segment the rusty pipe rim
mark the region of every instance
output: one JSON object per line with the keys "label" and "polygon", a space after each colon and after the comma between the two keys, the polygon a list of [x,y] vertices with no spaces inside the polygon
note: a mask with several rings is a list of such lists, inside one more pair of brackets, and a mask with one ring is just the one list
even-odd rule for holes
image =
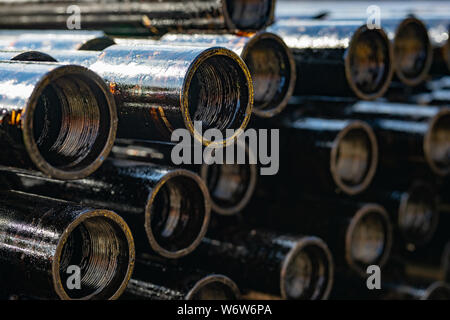
{"label": "rusty pipe rim", "polygon": [[[429,38],[427,29],[424,23],[419,19],[412,17],[408,17],[401,22],[397,28],[396,31],[393,43],[394,56],[395,72],[396,76],[400,79],[400,81],[409,86],[417,86],[426,79],[432,64],[433,54],[433,50],[431,42]],[[415,40],[415,44],[421,46],[420,50],[415,52],[414,64],[413,69],[419,58],[423,60],[422,67],[412,72],[409,70],[402,70],[401,66],[403,61],[407,59],[408,48],[402,48],[402,40],[404,37],[409,38],[410,42]]]}
{"label": "rusty pipe rim", "polygon": [[[236,54],[230,50],[220,47],[213,47],[202,51],[190,65],[185,78],[180,98],[183,118],[185,126],[196,140],[206,146],[217,147],[226,146],[234,143],[235,139],[244,131],[249,122],[253,107],[253,86],[250,73],[244,61]],[[195,121],[196,114],[202,123],[209,118],[215,120],[208,124],[208,128],[220,130],[223,136],[226,129],[234,129],[234,134],[224,139],[215,141],[203,138],[202,133],[198,132],[194,126],[193,117]],[[195,90],[197,82],[203,93],[199,102],[204,102],[212,97],[226,99],[225,103],[221,104],[218,110],[212,110],[213,114],[208,114],[212,105],[196,105],[194,99],[194,103],[190,103],[191,98],[196,99],[199,95]],[[215,96],[211,96],[213,88],[218,88],[217,80],[220,80],[220,87],[225,86],[227,90],[233,91],[227,94],[220,92]],[[213,85],[209,84],[201,85],[199,79],[210,81]],[[230,103],[229,99],[231,96],[237,100]],[[222,119],[217,118],[222,114]]]}
{"label": "rusty pipe rim", "polygon": [[[332,177],[337,186],[344,192],[349,195],[356,195],[366,190],[371,183],[375,175],[378,164],[378,143],[374,131],[367,123],[358,120],[352,121],[343,129],[339,132],[333,143],[330,158],[330,169]],[[367,159],[360,159],[353,154],[352,159],[347,159],[345,152],[358,150],[352,141],[359,141],[361,147],[365,148]],[[352,169],[357,168],[357,181],[353,183],[354,178],[353,175],[348,179],[344,179],[341,168],[349,167],[344,165],[350,161],[347,160],[351,160],[350,164]],[[366,162],[366,167],[359,164]]]}
{"label": "rusty pipe rim", "polygon": [[[103,80],[95,73],[83,67],[74,65],[66,65],[57,67],[44,75],[34,89],[28,101],[26,109],[22,113],[22,126],[24,143],[30,157],[35,166],[45,174],[55,178],[64,180],[84,178],[94,172],[104,161],[113,147],[117,128],[117,115],[115,101]],[[59,126],[58,137],[52,137],[46,142],[39,144],[40,139],[47,129],[51,132],[55,130],[44,126],[48,123]],[[57,111],[62,114],[58,120],[48,122],[43,121]],[[35,136],[38,125],[43,126],[37,140]],[[38,121],[35,117],[44,117]],[[47,112],[48,107],[54,108]],[[82,118],[87,115],[91,118]],[[53,102],[48,102],[53,98]]]}
{"label": "rusty pipe rim", "polygon": [[[247,2],[244,0],[222,0],[222,10],[225,22],[227,29],[231,31],[246,30],[260,30],[266,27],[272,23],[275,12],[276,0],[258,0],[259,4],[265,5],[267,3],[268,7],[264,15],[256,25],[254,22],[252,26],[244,26],[241,20],[246,20],[245,17],[241,17],[235,18],[233,12],[234,3],[240,3],[244,4]],[[247,12],[249,10],[244,10]]]}
{"label": "rusty pipe rim", "polygon": [[[301,238],[289,252],[283,260],[280,275],[280,290],[282,299],[297,299],[324,300],[328,298],[332,288],[334,280],[334,265],[331,253],[325,242],[319,238],[309,236]],[[307,296],[300,297],[306,293],[302,291],[301,295],[293,295],[289,287],[289,277],[294,270],[294,280],[299,280],[305,276],[304,274],[300,275],[298,268],[292,269],[294,266],[298,267],[299,262],[303,265],[306,261],[312,266],[306,279],[316,278],[313,284],[307,289],[312,290]],[[311,274],[316,272],[313,268],[320,269],[319,274]]]}
{"label": "rusty pipe rim", "polygon": [[[211,207],[208,189],[202,179],[196,174],[190,171],[183,169],[177,169],[169,172],[158,182],[149,195],[145,209],[145,221],[144,226],[151,249],[160,255],[167,258],[173,259],[185,256],[197,248],[206,233],[209,224]],[[163,201],[170,206],[170,212],[165,212],[159,209],[158,204],[159,201]],[[190,204],[187,209],[181,210],[181,201],[186,201]]]}
{"label": "rusty pipe rim", "polygon": [[[365,100],[373,100],[384,95],[391,83],[394,72],[393,62],[394,60],[392,45],[383,29],[369,29],[365,24],[356,30],[350,41],[348,49],[345,54],[345,59],[344,63],[347,82],[352,90],[358,98]],[[377,74],[376,79],[370,79],[366,81],[366,76],[373,76],[373,65],[376,64]],[[361,68],[362,63],[365,68],[362,77],[362,82],[354,78],[359,78],[357,73]],[[372,59],[368,61],[358,59],[362,57]],[[363,88],[364,81],[371,88]],[[376,50],[381,50],[382,54],[378,55]],[[379,46],[376,48],[372,47],[375,43]],[[369,49],[372,55],[366,54]],[[355,60],[357,65],[356,68],[353,64]],[[382,57],[382,63],[378,60]]]}
{"label": "rusty pipe rim", "polygon": [[447,176],[450,172],[450,144],[447,139],[450,135],[450,108],[442,108],[430,121],[428,128],[423,141],[423,147],[425,159],[432,171],[439,176]]}
{"label": "rusty pipe rim", "polygon": [[223,275],[217,274],[213,274],[202,278],[198,281],[195,284],[190,291],[186,294],[185,299],[188,300],[238,300],[240,296],[240,291],[238,287],[234,281],[227,277]]}
{"label": "rusty pipe rim", "polygon": [[[366,204],[358,210],[352,218],[347,228],[345,235],[345,259],[349,267],[358,274],[363,277],[367,276],[366,269],[367,265],[377,265],[381,267],[385,265],[390,255],[392,244],[392,240],[393,236],[392,231],[392,225],[387,212],[382,206],[375,204]],[[372,246],[369,250],[371,254],[370,261],[361,261],[361,257],[355,257],[353,250],[354,244],[358,244],[358,239],[354,239],[355,236],[364,236],[367,244]],[[367,230],[359,229],[363,224],[368,222],[373,224],[369,225],[378,233],[372,235],[375,240],[367,238]],[[377,246],[374,251],[373,244]],[[358,234],[357,231],[365,231]],[[361,248],[364,250],[367,248]]]}
{"label": "rusty pipe rim", "polygon": [[[57,245],[52,265],[52,278],[55,291],[62,300],[86,300],[90,299],[113,300],[117,299],[125,290],[133,272],[135,260],[135,251],[134,240],[131,231],[125,221],[118,215],[112,211],[100,209],[93,210],[87,209],[80,212],[74,212],[74,219],[65,230]],[[82,237],[83,248],[88,242],[91,246],[86,273],[81,279],[82,289],[84,284],[96,287],[83,296],[75,297],[71,296],[65,286],[61,276],[65,271],[63,267],[68,256],[72,259],[71,248],[80,247],[80,242],[74,247],[72,241],[74,233]],[[77,231],[82,225],[83,229]]]}
{"label": "rusty pipe rim", "polygon": [[407,241],[416,245],[422,245],[428,243],[435,233],[439,219],[439,215],[433,190],[430,185],[420,182],[413,185],[410,189],[401,196],[400,205],[398,211],[397,223],[403,236]]}
{"label": "rusty pipe rim", "polygon": [[[287,104],[293,93],[296,81],[296,70],[294,58],[292,52],[281,38],[275,34],[270,32],[259,32],[250,37],[241,54],[242,59],[246,62],[251,74],[253,82],[254,96],[253,113],[259,117],[270,118],[283,111]],[[268,65],[269,61],[277,61],[277,66]],[[271,81],[267,82],[266,77],[270,77]],[[267,92],[271,92],[269,96],[266,96]]]}

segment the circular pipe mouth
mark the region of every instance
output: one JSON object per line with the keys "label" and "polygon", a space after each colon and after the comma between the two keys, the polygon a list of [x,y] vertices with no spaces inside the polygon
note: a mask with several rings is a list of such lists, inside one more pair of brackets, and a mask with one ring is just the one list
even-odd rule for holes
{"label": "circular pipe mouth", "polygon": [[255,190],[257,177],[257,166],[254,164],[219,164],[207,165],[205,164],[201,166],[200,175],[207,185],[211,199],[211,207],[214,212],[223,215],[233,215],[239,213],[249,202]]}
{"label": "circular pipe mouth", "polygon": [[339,132],[333,144],[330,160],[330,166],[333,179],[338,187],[347,194],[351,195],[355,195],[365,190],[371,183],[375,175],[378,163],[378,145],[376,137],[371,127],[363,121],[353,121]]}
{"label": "circular pipe mouth", "polygon": [[241,56],[247,65],[253,81],[254,95],[253,113],[258,116],[268,118],[280,113],[286,106],[293,93],[296,77],[295,62],[291,51],[280,37],[272,33],[263,32],[253,36],[249,41],[242,52]]}
{"label": "circular pipe mouth", "polygon": [[103,37],[99,37],[91,39],[85,42],[78,47],[77,50],[100,51],[101,51],[108,47],[116,44],[114,40],[115,39],[105,36]]}
{"label": "circular pipe mouth", "polygon": [[428,36],[428,32],[426,26],[419,20],[416,18],[410,17],[403,20],[397,28],[393,44],[395,71],[398,78],[404,83],[409,86],[415,86],[424,81],[431,67],[433,51],[432,45]]}
{"label": "circular pipe mouth", "polygon": [[[253,86],[249,70],[240,57],[228,49],[215,47],[203,51],[190,66],[185,79],[182,97],[182,110],[185,126],[198,141],[207,146],[220,146],[232,144],[248,125],[253,105]],[[211,140],[203,137],[202,132],[210,129],[216,129],[220,131],[223,139]],[[195,122],[201,123],[201,133],[196,129]],[[233,129],[234,133],[227,137],[227,129]]]}
{"label": "circular pipe mouth", "polygon": [[366,100],[373,100],[383,95],[387,90],[390,84],[394,72],[393,65],[393,52],[392,47],[385,32],[381,29],[369,29],[364,25],[357,29],[352,38],[345,58],[345,65],[346,77],[349,85],[357,97]]}
{"label": "circular pipe mouth", "polygon": [[426,290],[424,294],[420,299],[421,300],[450,300],[450,286],[443,282],[438,281],[433,283],[426,289]]}
{"label": "circular pipe mouth", "polygon": [[210,199],[208,191],[202,179],[197,175],[189,171],[181,169],[177,169],[169,172],[160,180],[151,193],[146,206],[145,221],[145,228],[150,245],[153,250],[162,256],[169,258],[178,258],[186,255],[193,251],[200,243],[206,232],[209,224],[210,212]]}
{"label": "circular pipe mouth", "polygon": [[334,271],[334,266],[331,254],[326,244],[320,239],[316,237],[303,237],[291,250],[283,261],[280,280],[281,288],[281,294],[283,299],[303,300],[314,300],[327,299],[332,287]]}
{"label": "circular pipe mouth", "polygon": [[[58,244],[52,267],[52,273],[55,290],[59,297],[64,300],[86,300],[91,299],[96,300],[117,299],[125,289],[133,271],[135,256],[134,243],[131,231],[123,219],[113,212],[105,210],[87,210],[81,214],[68,226]],[[73,267],[79,268],[79,288],[73,278],[77,273]]]}
{"label": "circular pipe mouth", "polygon": [[398,215],[398,225],[405,239],[409,242],[418,245],[427,243],[432,237],[436,229],[439,218],[434,194],[432,188],[426,184],[416,183],[408,192],[405,192],[401,198]]}
{"label": "circular pipe mouth", "polygon": [[275,8],[275,0],[254,0],[250,1],[246,0],[222,0],[223,12],[226,24],[230,30],[259,30],[270,24],[273,19]]}
{"label": "circular pipe mouth", "polygon": [[350,223],[347,229],[345,241],[345,258],[350,268],[355,271],[363,277],[367,276],[366,270],[368,265],[377,265],[381,267],[385,264],[390,254],[392,243],[392,226],[387,213],[383,207],[375,204],[367,204],[362,207],[352,218]]}
{"label": "circular pipe mouth", "polygon": [[114,99],[103,80],[95,73],[81,66],[67,65],[57,67],[45,75],[36,86],[29,100],[25,111],[22,115],[24,142],[29,155],[36,167],[47,175],[63,180],[84,178],[94,172],[102,163],[112,149],[117,127],[117,114]]}
{"label": "circular pipe mouth", "polygon": [[424,140],[424,152],[426,160],[429,166],[434,173],[441,176],[449,175],[450,171],[450,108],[443,108],[431,121]]}
{"label": "circular pipe mouth", "polygon": [[235,282],[229,278],[223,275],[218,275],[214,274],[205,277],[195,283],[194,287],[189,291],[185,298],[187,300],[238,300],[240,296],[240,292]]}

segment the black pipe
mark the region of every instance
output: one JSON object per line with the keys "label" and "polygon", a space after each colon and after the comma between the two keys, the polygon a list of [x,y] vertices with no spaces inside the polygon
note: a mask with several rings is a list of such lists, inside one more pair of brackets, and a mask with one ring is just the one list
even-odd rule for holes
{"label": "black pipe", "polygon": [[278,20],[273,26],[269,27],[268,31],[279,35],[293,51],[297,69],[297,81],[294,95],[354,96],[363,99],[374,99],[383,95],[386,91],[391,81],[394,70],[393,63],[393,53],[391,44],[385,32],[381,29],[370,29],[363,23],[355,21],[309,21],[298,19]]}
{"label": "black pipe", "polygon": [[0,68],[0,144],[3,151],[0,155],[0,164],[16,167],[37,169],[49,176],[61,179],[75,179],[87,176],[96,170],[107,156],[112,147],[116,132],[117,122],[116,108],[113,97],[102,79],[95,73],[83,67],[72,65],[63,66],[58,64],[25,62],[1,61]]}
{"label": "black pipe", "polygon": [[276,234],[259,230],[244,231],[240,230],[226,230],[213,238],[205,238],[202,243],[192,255],[184,258],[188,264],[197,265],[198,261],[202,261],[202,267],[210,271],[223,273],[233,278],[242,290],[254,290],[274,295],[286,299],[326,299],[331,289],[333,280],[333,261],[327,246],[322,240],[316,237],[302,236],[291,236]]}
{"label": "black pipe", "polygon": [[443,18],[433,17],[424,17],[425,24],[427,25],[429,32],[429,36],[433,46],[433,63],[431,69],[431,73],[441,75],[450,73],[450,19],[447,17]]}
{"label": "black pipe", "polygon": [[254,1],[240,0],[204,0],[196,1],[174,0],[151,0],[141,1],[133,0],[125,2],[117,1],[109,1],[105,3],[99,0],[82,2],[58,0],[50,1],[23,1],[16,3],[2,0],[0,4],[0,27],[9,29],[16,28],[67,29],[74,12],[66,11],[72,5],[76,5],[79,9],[80,29],[102,29],[113,33],[122,28],[128,28],[132,33],[134,28],[138,30],[144,27],[148,29],[148,33],[158,34],[172,30],[187,30],[191,29],[212,30],[226,30],[230,31],[243,30],[259,30],[270,24],[273,20],[275,0],[258,0]]}
{"label": "black pipe", "polygon": [[156,44],[190,46],[222,46],[232,50],[242,58],[248,67],[253,81],[254,93],[254,102],[253,113],[258,116],[263,117],[271,117],[281,112],[286,106],[289,99],[292,95],[296,79],[295,63],[291,51],[280,37],[270,32],[261,32],[254,34],[226,35],[198,34],[167,34],[158,40],[126,39],[117,39],[118,44]]}
{"label": "black pipe", "polygon": [[[258,170],[257,165],[250,162],[249,148],[243,149],[239,143],[236,143],[220,150],[224,156],[224,162],[229,151],[233,148],[234,156],[234,163],[225,163],[208,164],[203,161],[199,164],[195,165],[195,156],[192,154],[196,151],[195,147],[191,149],[192,153],[189,164],[180,164],[187,169],[196,172],[203,180],[208,188],[211,199],[211,208],[213,212],[222,215],[234,215],[242,211],[246,206],[253,195],[256,186],[258,175]],[[118,140],[113,148],[111,155],[115,158],[133,160],[148,163],[154,163],[164,165],[176,166],[181,165],[173,163],[171,154],[175,144],[161,143],[149,141],[136,141]],[[244,154],[245,162],[241,164],[237,160],[242,151]]]}
{"label": "black pipe", "polygon": [[[328,245],[334,257],[337,270],[341,273],[348,274],[355,274],[363,277],[367,277],[366,268],[370,265],[375,264],[383,267],[389,258],[392,245],[392,224],[388,214],[382,206],[372,203],[365,203],[315,195],[300,194],[292,188],[272,195],[276,200],[261,200],[245,212],[246,221],[254,225],[278,230],[284,232],[307,234],[313,234],[322,238]],[[281,203],[284,210],[279,210]]]}
{"label": "black pipe", "polygon": [[[253,87],[249,71],[242,59],[230,50],[218,47],[211,48],[141,45],[143,46],[130,46],[112,45],[101,52],[59,51],[47,52],[59,62],[81,64],[96,72],[108,82],[117,104],[119,121],[117,138],[170,141],[171,133],[178,128],[185,128],[198,140],[206,144],[221,145],[233,141],[240,131],[245,129],[251,115],[253,102]],[[202,131],[210,128],[219,129],[226,138],[212,142],[202,137]],[[226,129],[235,129],[235,134],[226,137]],[[199,121],[202,128],[195,128],[195,121]]]}
{"label": "black pipe", "polygon": [[24,170],[17,170],[13,171],[8,168],[0,167],[1,174],[12,187],[25,191],[42,195],[56,197],[94,207],[108,207],[120,213],[131,228],[137,241],[136,246],[138,251],[155,253],[170,258],[175,258],[188,254],[197,247],[208,227],[210,213],[209,196],[207,189],[203,181],[195,174],[190,171],[128,161],[106,160],[100,169],[89,177],[84,179],[67,182],[48,178],[40,174],[33,174]]}
{"label": "black pipe", "polygon": [[114,40],[108,36],[102,31],[74,30],[0,30],[0,48],[3,50],[38,50],[42,51],[55,50],[102,50],[109,46],[115,44]]}
{"label": "black pipe", "polygon": [[161,262],[143,257],[139,257],[136,262],[135,271],[133,277],[130,281],[123,296],[124,299],[133,300],[237,300],[240,295],[239,289],[233,280],[223,275],[217,274],[211,274],[200,270],[188,268],[181,265]]}
{"label": "black pipe", "polygon": [[[124,220],[111,211],[83,207],[64,201],[12,191],[0,193],[0,209],[2,217],[0,224],[0,258],[5,267],[11,271],[12,277],[8,283],[11,292],[28,294],[43,298],[78,299],[117,299],[125,289],[133,271],[134,261],[134,242],[130,230]],[[71,265],[80,267],[80,289],[69,287],[71,273],[67,271]]]}
{"label": "black pipe", "polygon": [[337,192],[342,192],[349,195],[359,194],[368,188],[376,172],[378,161],[378,144],[373,131],[367,123],[357,120],[346,120],[306,117],[297,117],[292,114],[287,114],[277,120],[280,127],[281,138],[287,145],[279,150],[285,153],[280,154],[281,167],[286,164],[289,170],[284,172],[286,181],[292,181],[296,178],[301,183],[295,187],[306,190],[315,190]]}
{"label": "black pipe", "polygon": [[57,62],[56,60],[47,54],[39,51],[35,51],[31,50],[32,51],[12,50],[6,50],[4,51],[0,51],[0,61],[8,60],[15,61],[25,61],[48,62]]}
{"label": "black pipe", "polygon": [[386,292],[383,298],[393,300],[391,299],[398,300],[450,300],[450,286],[443,282],[434,282],[427,285],[419,285],[399,284],[385,283],[381,286],[385,288],[384,292]]}
{"label": "black pipe", "polygon": [[444,176],[450,173],[449,139],[450,131],[450,109],[445,107],[431,106],[426,107],[408,104],[388,103],[382,101],[372,102],[363,101],[353,102],[314,98],[308,102],[300,102],[299,113],[327,115],[329,117],[354,118],[366,121],[372,126],[379,142],[382,166],[399,169],[411,166],[417,169],[421,167],[428,167],[436,175]]}

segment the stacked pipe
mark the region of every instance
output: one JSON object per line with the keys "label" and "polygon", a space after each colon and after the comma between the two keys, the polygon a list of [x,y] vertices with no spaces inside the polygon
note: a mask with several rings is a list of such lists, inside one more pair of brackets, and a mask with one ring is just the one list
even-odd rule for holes
{"label": "stacked pipe", "polygon": [[[0,1],[0,164],[0,297],[12,299],[233,300],[274,299],[450,299],[449,185],[450,163],[450,63],[449,34],[450,18],[418,2],[403,5],[384,3],[380,25],[370,25],[365,6],[338,3],[328,8],[288,1],[260,0],[144,1]],[[278,173],[266,176],[261,152],[269,148],[277,163]],[[370,291],[371,270],[381,271],[380,290]],[[280,141],[267,142],[258,135],[274,132]],[[182,162],[173,156],[182,147]],[[66,30],[78,22],[82,30]]]}

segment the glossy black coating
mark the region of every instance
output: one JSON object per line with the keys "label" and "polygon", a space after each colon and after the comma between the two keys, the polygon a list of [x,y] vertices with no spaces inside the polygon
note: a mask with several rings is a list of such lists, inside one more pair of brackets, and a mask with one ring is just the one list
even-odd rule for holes
{"label": "glossy black coating", "polygon": [[[225,136],[225,129],[245,129],[251,114],[253,103],[253,88],[249,71],[242,60],[233,52],[224,48],[216,47],[210,48],[145,45],[139,46],[113,45],[100,52],[72,51],[49,51],[50,55],[60,62],[67,63],[75,63],[88,67],[104,78],[116,99],[119,121],[117,136],[121,138],[170,141],[171,134],[175,129],[182,128],[188,129],[195,138],[207,145],[212,142],[202,138],[202,133],[194,127],[194,121],[200,122],[202,129],[215,128],[221,130]],[[214,144],[228,143],[238,134],[236,134]]]}
{"label": "glossy black coating", "polygon": [[49,176],[62,179],[73,179],[85,177],[97,169],[109,153],[112,147],[116,132],[117,118],[115,102],[104,81],[95,73],[81,66],[39,62],[0,61],[0,143],[1,147],[0,164],[23,168],[37,169]]}
{"label": "glossy black coating", "polygon": [[241,33],[237,35],[203,34],[198,33],[192,34],[183,34],[169,33],[157,40],[136,39],[123,38],[115,40],[120,44],[136,45],[147,44],[179,45],[180,46],[222,46],[232,50],[242,58],[247,65],[253,80],[254,94],[254,105],[253,112],[256,116],[267,117],[271,117],[281,112],[285,107],[293,92],[296,78],[295,63],[291,51],[280,37],[270,32],[260,32],[256,33]]}
{"label": "glossy black coating", "polygon": [[108,36],[102,31],[78,30],[0,30],[0,49],[5,50],[39,50],[45,52],[51,50],[102,50],[111,45],[115,44],[113,39]]}
{"label": "glossy black coating", "polygon": [[354,96],[363,99],[374,99],[383,95],[387,89],[391,81],[394,69],[393,64],[392,48],[390,42],[382,29],[368,29],[364,21],[315,21],[292,18],[290,19],[281,19],[267,29],[281,37],[293,51],[297,69],[297,81],[294,95]]}
{"label": "glossy black coating", "polygon": [[0,166],[1,175],[15,188],[32,193],[59,198],[98,208],[109,208],[121,214],[132,230],[134,236],[137,240],[136,245],[138,252],[149,252],[171,258],[179,257],[187,254],[194,250],[207,230],[210,215],[209,194],[203,182],[197,175],[185,170],[133,162],[114,160],[106,160],[97,172],[86,178],[69,182],[48,178],[40,174],[22,170],[14,170]]}
{"label": "glossy black coating", "polygon": [[[132,34],[134,29],[140,30],[144,27],[149,33],[157,34],[173,30],[187,30],[191,29],[235,31],[239,29],[246,30],[258,30],[270,24],[273,20],[275,0],[258,0],[254,1],[240,0],[150,0],[142,1],[134,0],[125,2],[119,1],[108,1],[107,5],[100,0],[90,1],[75,1],[53,0],[51,1],[22,1],[17,3],[6,1],[0,1],[0,26],[4,28],[17,28],[68,29],[75,21],[73,14],[79,12],[80,16],[79,20],[81,29],[102,29],[112,33],[118,32],[121,28],[127,28]],[[68,10],[71,5],[78,5],[77,9]]]}
{"label": "glossy black coating", "polygon": [[32,61],[53,62],[57,62],[54,58],[43,52],[30,50],[31,51],[17,50],[4,50],[0,51],[0,60],[25,61]]}
{"label": "glossy black coating", "polygon": [[[245,149],[246,164],[238,164],[236,159],[234,159],[234,164],[214,164],[208,165],[203,160],[198,164],[192,164],[196,162],[195,151],[205,151],[201,146],[192,146],[191,151],[190,164],[175,164],[172,160],[172,152],[176,145],[172,143],[165,143],[152,141],[132,140],[118,139],[112,151],[112,157],[119,159],[125,159],[139,161],[145,163],[150,163],[173,166],[181,166],[200,175],[208,188],[211,198],[211,208],[214,213],[227,216],[237,214],[242,211],[250,200],[254,192],[258,174],[257,165],[249,163],[249,149]],[[225,158],[231,147],[235,156],[242,151],[240,144],[236,144],[222,149]]]}
{"label": "glossy black coating", "polygon": [[[101,209],[92,209],[64,201],[24,193],[17,191],[0,191],[0,211],[2,219],[0,225],[0,256],[2,267],[7,269],[10,275],[6,282],[1,284],[12,293],[19,293],[42,298],[77,299],[115,299],[120,296],[132,274],[134,262],[134,245],[130,230],[124,221],[113,212]],[[66,270],[71,264],[81,267],[81,289],[72,291],[66,284],[68,277]],[[78,250],[83,245],[84,252]]]}
{"label": "glossy black coating", "polygon": [[140,256],[137,260],[134,274],[123,296],[124,299],[135,300],[222,300],[235,300],[239,299],[240,293],[236,284],[229,278],[223,275],[210,273],[175,262],[153,259],[150,257]]}
{"label": "glossy black coating", "polygon": [[318,300],[327,298],[332,286],[334,270],[333,262],[327,246],[321,239],[315,237],[301,236],[293,236],[258,230],[232,228],[211,233],[210,237],[204,239],[202,243],[192,255],[183,258],[183,262],[194,266],[201,259],[203,268],[213,272],[219,272],[230,276],[244,292],[249,290],[262,292],[285,299],[305,299]]}
{"label": "glossy black coating", "polygon": [[380,147],[380,161],[385,168],[400,168],[400,164],[415,168],[426,168],[436,175],[445,176],[450,172],[450,147],[448,143],[448,139],[450,132],[450,109],[444,106],[429,106],[425,107],[411,104],[389,103],[382,101],[369,102],[364,100],[355,102],[343,100],[337,100],[314,98],[308,101],[301,102],[298,106],[298,113],[308,114],[325,115],[329,117],[346,119],[350,118],[363,120],[370,124],[374,130]]}

